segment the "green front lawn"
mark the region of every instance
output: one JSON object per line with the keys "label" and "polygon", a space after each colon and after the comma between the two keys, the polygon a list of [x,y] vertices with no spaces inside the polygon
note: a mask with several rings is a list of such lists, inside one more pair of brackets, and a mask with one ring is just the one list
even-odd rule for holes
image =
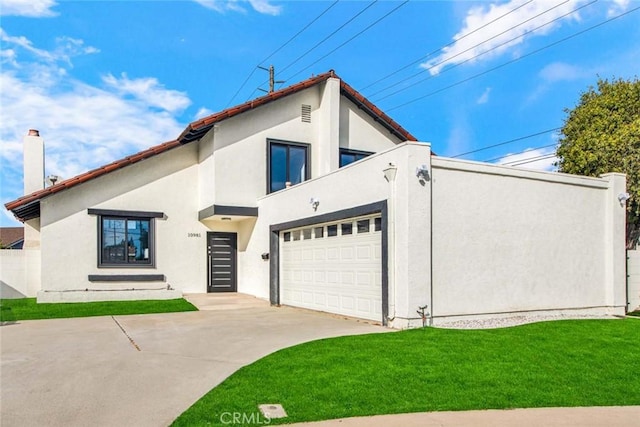
{"label": "green front lawn", "polygon": [[640,405],[640,384],[635,375],[640,362],[640,323],[634,319],[620,320],[582,320],[546,322],[494,330],[452,330],[429,328],[393,333],[346,337],[316,341],[281,350],[241,369],[198,401],[174,422],[174,426],[225,425],[232,413],[246,414],[248,420],[260,421],[256,415],[258,403],[281,403],[289,415],[285,422],[296,422],[369,415],[428,411],[577,406]]}
{"label": "green front lawn", "polygon": [[0,299],[0,321],[13,321],[39,319],[82,317],[112,315],[142,314],[190,311],[198,311],[195,306],[183,299],[162,300],[126,301],[92,302],[80,303],[55,303],[37,304],[35,298],[25,298],[21,299]]}

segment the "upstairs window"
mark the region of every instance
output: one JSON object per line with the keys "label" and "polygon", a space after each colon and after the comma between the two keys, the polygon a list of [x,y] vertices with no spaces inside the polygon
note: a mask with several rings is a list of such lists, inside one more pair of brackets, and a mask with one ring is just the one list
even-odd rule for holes
{"label": "upstairs window", "polygon": [[309,144],[288,142],[282,141],[268,140],[268,175],[267,192],[270,193],[286,188],[287,184],[292,185],[298,184],[310,178]]}
{"label": "upstairs window", "polygon": [[339,166],[341,167],[345,166],[354,162],[365,158],[369,156],[374,153],[364,151],[352,150],[344,148],[340,148],[340,162]]}

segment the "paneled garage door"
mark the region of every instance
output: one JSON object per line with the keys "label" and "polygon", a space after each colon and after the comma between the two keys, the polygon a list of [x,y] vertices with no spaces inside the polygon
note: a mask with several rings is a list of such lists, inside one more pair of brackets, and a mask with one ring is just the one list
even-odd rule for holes
{"label": "paneled garage door", "polygon": [[382,321],[381,228],[381,216],[367,216],[283,231],[280,235],[281,263],[280,286],[280,300],[282,304],[379,321]]}

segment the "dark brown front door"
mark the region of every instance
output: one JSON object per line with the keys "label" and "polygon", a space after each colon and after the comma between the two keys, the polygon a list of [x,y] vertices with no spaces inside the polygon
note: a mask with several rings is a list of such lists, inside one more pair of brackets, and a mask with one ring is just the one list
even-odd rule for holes
{"label": "dark brown front door", "polygon": [[237,233],[211,232],[207,232],[208,259],[208,269],[209,271],[207,292],[237,292]]}

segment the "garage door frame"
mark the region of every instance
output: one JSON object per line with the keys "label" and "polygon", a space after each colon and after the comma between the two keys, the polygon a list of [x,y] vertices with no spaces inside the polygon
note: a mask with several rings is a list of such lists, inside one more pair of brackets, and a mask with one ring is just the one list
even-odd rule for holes
{"label": "garage door frame", "polygon": [[309,226],[314,224],[345,220],[345,219],[374,214],[381,214],[381,268],[382,276],[381,280],[382,288],[381,292],[382,308],[382,324],[386,326],[388,314],[388,226],[387,200],[383,200],[378,202],[300,219],[283,223],[275,224],[270,226],[270,301],[272,305],[280,305],[280,232],[287,229]]}

